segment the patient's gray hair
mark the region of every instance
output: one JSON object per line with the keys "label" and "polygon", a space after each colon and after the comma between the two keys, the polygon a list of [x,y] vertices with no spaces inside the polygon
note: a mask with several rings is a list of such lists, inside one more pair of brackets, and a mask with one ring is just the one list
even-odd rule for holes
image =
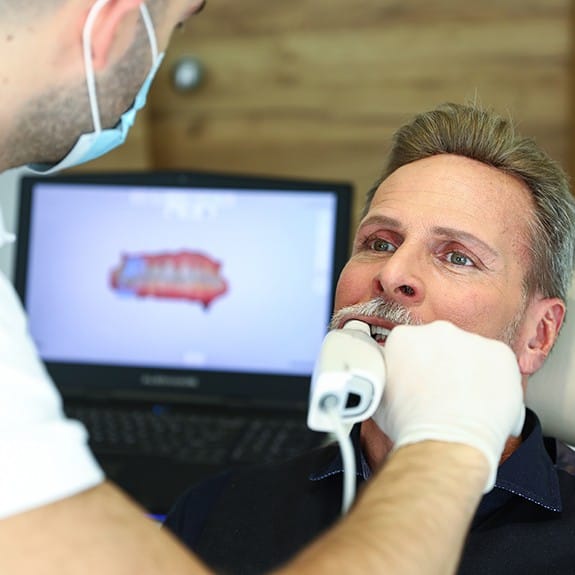
{"label": "patient's gray hair", "polygon": [[544,297],[557,297],[566,300],[573,272],[575,244],[575,202],[570,190],[569,181],[563,169],[544,152],[532,139],[519,136],[511,120],[473,104],[467,105],[446,103],[433,110],[418,115],[394,134],[392,148],[383,174],[367,194],[363,215],[367,212],[376,191],[383,180],[400,167],[409,163],[438,154],[455,154],[482,162],[515,177],[524,183],[531,192],[534,208],[534,216],[528,223],[529,234],[528,243],[531,254],[531,263],[524,279],[524,287],[528,295],[539,293]]}

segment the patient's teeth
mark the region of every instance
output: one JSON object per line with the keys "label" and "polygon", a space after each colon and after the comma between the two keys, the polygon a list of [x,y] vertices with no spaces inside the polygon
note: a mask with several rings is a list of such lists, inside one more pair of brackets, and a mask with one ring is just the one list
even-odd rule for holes
{"label": "patient's teeth", "polygon": [[385,337],[390,333],[390,330],[381,326],[377,326],[371,325],[371,330],[372,336],[376,336],[376,335],[380,336]]}

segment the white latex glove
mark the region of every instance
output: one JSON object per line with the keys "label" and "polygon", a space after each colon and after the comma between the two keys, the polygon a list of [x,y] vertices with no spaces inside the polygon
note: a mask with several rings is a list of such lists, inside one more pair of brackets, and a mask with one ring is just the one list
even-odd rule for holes
{"label": "white latex glove", "polygon": [[39,358],[27,330],[27,324],[19,301],[11,285],[4,276],[0,273],[0,519],[58,500],[94,486],[103,480],[103,474],[87,446],[87,433],[82,425],[65,417],[62,409],[60,396]]}
{"label": "white latex glove", "polygon": [[520,371],[513,351],[504,343],[464,331],[445,321],[438,321],[422,326],[397,326],[388,336],[384,350],[387,378],[382,401],[373,418],[394,443],[394,448],[425,440],[436,440],[461,443],[475,447],[484,453],[489,463],[490,473],[484,492],[490,491],[494,486],[499,461],[507,439],[521,433],[525,415]]}

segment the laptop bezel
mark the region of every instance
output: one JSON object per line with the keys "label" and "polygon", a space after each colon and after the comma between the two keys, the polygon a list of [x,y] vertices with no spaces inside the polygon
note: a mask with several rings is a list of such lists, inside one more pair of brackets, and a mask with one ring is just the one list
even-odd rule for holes
{"label": "laptop bezel", "polygon": [[[71,364],[52,361],[44,361],[49,373],[65,398],[134,400],[180,404],[219,403],[223,397],[229,405],[233,402],[293,407],[299,403],[303,409],[307,403],[310,377],[259,373],[242,373],[231,371],[206,371],[195,369],[169,369],[161,367],[148,367],[106,366],[88,363]],[[37,184],[49,182],[61,184],[126,185],[143,187],[172,189],[189,187],[242,189],[256,192],[265,190],[330,192],[334,194],[337,204],[335,225],[334,252],[329,303],[332,310],[337,279],[348,257],[350,235],[353,188],[352,183],[339,181],[326,181],[206,172],[157,172],[143,172],[85,173],[49,176],[22,176],[20,183],[20,197],[18,215],[18,229],[14,265],[14,285],[24,306],[26,305],[27,275],[27,256],[30,246],[31,220]]]}

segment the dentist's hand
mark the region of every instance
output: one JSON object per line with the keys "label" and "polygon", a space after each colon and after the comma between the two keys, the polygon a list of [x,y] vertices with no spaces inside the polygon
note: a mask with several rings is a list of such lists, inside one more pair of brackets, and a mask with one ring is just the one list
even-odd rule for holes
{"label": "dentist's hand", "polygon": [[434,440],[463,443],[475,447],[484,453],[489,463],[490,473],[484,492],[491,490],[495,482],[499,461],[507,439],[520,434],[525,415],[521,377],[515,355],[506,344],[464,331],[445,321],[438,321],[422,326],[397,326],[388,336],[384,350],[387,378],[382,402],[373,418],[394,443],[394,448],[425,440]]}

